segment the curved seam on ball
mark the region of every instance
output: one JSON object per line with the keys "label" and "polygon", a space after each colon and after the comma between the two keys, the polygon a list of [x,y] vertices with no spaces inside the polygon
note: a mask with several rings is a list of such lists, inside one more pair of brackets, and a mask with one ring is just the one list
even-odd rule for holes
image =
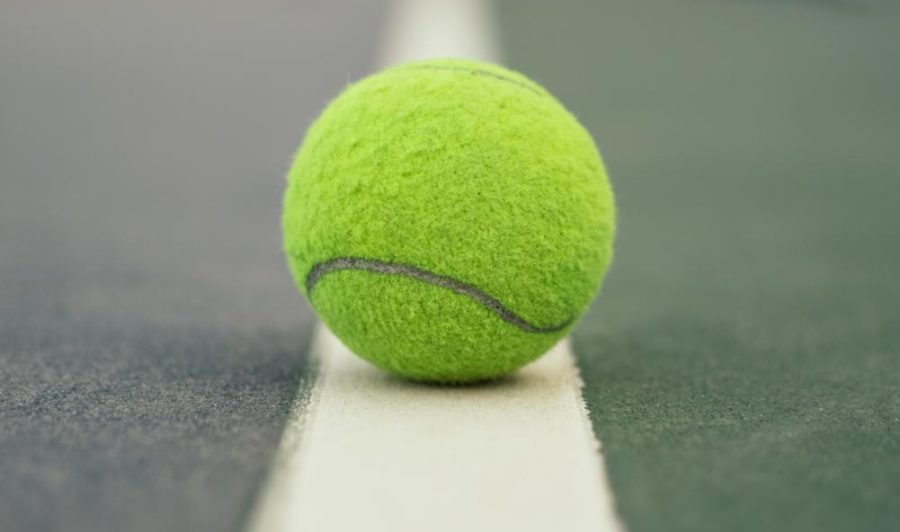
{"label": "curved seam on ball", "polygon": [[415,69],[422,70],[453,71],[464,72],[487,77],[502,81],[507,82],[528,90],[533,93],[540,96],[545,96],[538,89],[524,82],[489,71],[464,67],[432,65],[410,65],[408,66],[400,67],[398,71]]}
{"label": "curved seam on ball", "polygon": [[528,322],[496,299],[475,286],[446,275],[437,274],[411,265],[357,257],[339,257],[315,264],[306,277],[306,291],[311,296],[313,289],[323,276],[337,271],[350,270],[366,271],[390,275],[404,276],[452,291],[471,298],[496,314],[505,321],[524,331],[532,333],[556,333],[568,327],[572,321],[571,317],[558,325],[543,327]]}

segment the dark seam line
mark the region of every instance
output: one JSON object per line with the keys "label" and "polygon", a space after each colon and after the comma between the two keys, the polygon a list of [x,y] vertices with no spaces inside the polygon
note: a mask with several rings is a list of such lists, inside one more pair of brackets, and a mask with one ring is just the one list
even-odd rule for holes
{"label": "dark seam line", "polygon": [[534,87],[521,81],[488,71],[463,67],[430,65],[410,65],[397,70],[409,70],[413,69],[430,70],[456,71],[469,73],[492,78],[498,80],[504,81],[526,89],[535,94],[540,96],[544,95]]}
{"label": "dark seam line", "polygon": [[534,333],[554,333],[563,330],[572,322],[571,318],[558,325],[543,327],[531,324],[506,307],[501,302],[474,286],[458,280],[452,277],[438,274],[410,265],[356,257],[339,257],[315,264],[306,277],[306,291],[311,296],[313,289],[322,277],[330,273],[343,270],[359,270],[391,275],[405,276],[467,296],[497,314],[500,318],[524,331]]}

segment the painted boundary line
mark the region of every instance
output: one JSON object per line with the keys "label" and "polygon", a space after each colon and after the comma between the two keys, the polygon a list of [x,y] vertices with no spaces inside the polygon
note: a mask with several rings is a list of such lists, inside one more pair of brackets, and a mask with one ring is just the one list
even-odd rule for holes
{"label": "painted boundary line", "polygon": [[[248,529],[252,532],[310,531],[501,531],[623,531],[614,510],[605,470],[581,394],[582,383],[567,339],[545,356],[507,379],[489,385],[465,387],[434,387],[407,382],[380,372],[357,358],[323,326],[318,326],[312,348],[320,366],[317,380],[309,394],[301,393],[289,420],[269,479],[252,514]],[[382,51],[382,66],[426,57],[455,56],[497,61],[498,55],[488,10],[479,0],[406,0],[395,2]]]}

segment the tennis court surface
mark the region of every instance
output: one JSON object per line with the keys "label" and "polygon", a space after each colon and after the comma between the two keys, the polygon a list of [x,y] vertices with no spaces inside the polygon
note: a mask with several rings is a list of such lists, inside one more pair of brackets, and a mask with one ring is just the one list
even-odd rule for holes
{"label": "tennis court surface", "polygon": [[[79,3],[10,1],[0,5],[0,531],[556,530],[669,531],[893,531],[900,527],[900,103],[900,8],[887,1],[540,2],[536,0],[112,3],[93,0]],[[479,387],[430,387],[390,378],[354,357],[322,326],[294,287],[281,250],[280,215],[285,173],[302,134],[324,105],[349,83],[402,60],[445,55],[491,60],[523,72],[555,94],[592,133],[603,154],[619,206],[616,257],[600,296],[570,338],[510,378]]]}

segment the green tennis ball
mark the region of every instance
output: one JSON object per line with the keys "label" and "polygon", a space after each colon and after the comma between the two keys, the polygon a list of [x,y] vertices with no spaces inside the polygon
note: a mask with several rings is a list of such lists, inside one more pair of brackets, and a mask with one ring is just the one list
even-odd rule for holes
{"label": "green tennis ball", "polygon": [[283,213],[284,247],[296,282],[324,323],[356,354],[385,370],[418,380],[459,384],[502,376],[537,358],[567,334],[590,304],[611,261],[615,223],[613,197],[600,156],[589,133],[547,90],[520,74],[495,65],[465,60],[444,59],[402,64],[352,84],[329,105],[310,128],[289,173]]}

